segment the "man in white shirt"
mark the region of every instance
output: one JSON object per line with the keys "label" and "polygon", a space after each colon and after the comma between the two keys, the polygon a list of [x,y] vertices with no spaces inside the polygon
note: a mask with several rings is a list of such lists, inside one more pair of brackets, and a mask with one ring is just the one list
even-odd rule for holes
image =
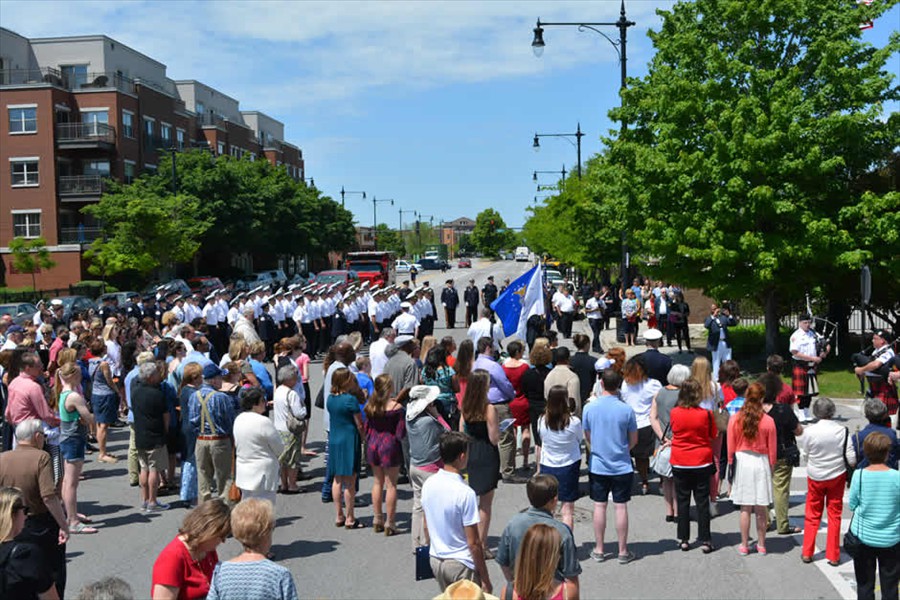
{"label": "man in white shirt", "polygon": [[811,316],[805,313],[800,315],[798,322],[798,329],[790,336],[789,349],[793,359],[792,386],[795,395],[798,399],[799,405],[802,415],[798,415],[798,419],[802,422],[809,422],[809,407],[813,397],[819,395],[819,389],[817,383],[817,367],[828,353],[830,346],[826,346],[820,350],[817,345],[817,336],[811,329]]}
{"label": "man in white shirt", "polygon": [[585,309],[587,319],[593,334],[592,351],[596,353],[604,353],[600,341],[600,333],[602,329],[603,321],[603,315],[605,308],[605,304],[600,301],[600,293],[599,289],[595,289],[592,297],[586,302]]}
{"label": "man in white shirt", "polygon": [[469,437],[461,432],[449,431],[442,434],[440,440],[440,456],[445,466],[424,482],[422,489],[422,504],[430,538],[430,564],[442,593],[450,584],[467,578],[479,584],[487,594],[493,590],[484,559],[483,545],[487,540],[481,540],[478,529],[480,519],[476,494],[463,479],[461,474],[468,462]]}
{"label": "man in white shirt", "polygon": [[412,306],[409,302],[403,301],[400,306],[401,310],[401,314],[394,319],[392,326],[397,332],[398,335],[409,335],[416,337],[418,333],[419,324],[419,320],[412,312]]}
{"label": "man in white shirt", "polygon": [[369,355],[371,363],[371,375],[373,380],[383,373],[389,358],[386,353],[388,346],[394,343],[396,336],[396,331],[391,327],[386,327],[381,330],[380,338],[372,343],[369,348]]}
{"label": "man in white shirt", "polygon": [[481,318],[471,324],[467,332],[468,338],[472,340],[473,344],[477,347],[479,338],[486,337],[492,339],[493,343],[493,349],[499,352],[501,348],[501,343],[503,336],[502,325],[492,323],[490,319],[492,313],[491,309],[485,307],[481,311]]}
{"label": "man in white shirt", "polygon": [[874,349],[869,363],[855,368],[855,374],[859,377],[864,377],[869,384],[870,389],[867,395],[881,400],[889,410],[892,416],[892,424],[896,427],[898,415],[898,391],[894,383],[896,375],[891,374],[889,365],[898,363],[891,345],[893,337],[889,331],[884,329],[873,331],[872,342]]}
{"label": "man in white shirt", "polygon": [[575,299],[571,296],[568,286],[561,285],[559,294],[554,296],[553,307],[558,316],[557,329],[565,338],[570,338],[573,324],[576,305]]}

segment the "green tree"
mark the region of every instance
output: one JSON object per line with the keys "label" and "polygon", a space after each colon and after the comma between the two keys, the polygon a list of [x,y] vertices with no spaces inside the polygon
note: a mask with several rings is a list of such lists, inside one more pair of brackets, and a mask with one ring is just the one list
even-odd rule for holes
{"label": "green tree", "polygon": [[36,273],[42,270],[48,270],[53,268],[57,265],[50,257],[50,253],[46,246],[46,240],[41,237],[30,239],[15,237],[9,242],[9,248],[12,255],[12,267],[18,272],[30,274],[32,279],[32,287],[36,292]]}
{"label": "green tree", "polygon": [[[853,239],[858,228],[847,221],[876,210],[897,210],[896,197],[869,193],[855,185],[866,172],[883,167],[900,141],[900,117],[895,113],[884,119],[882,107],[900,96],[885,65],[900,50],[900,34],[893,32],[885,48],[874,48],[862,41],[858,23],[881,16],[897,0],[877,1],[868,7],[845,2],[822,3],[809,0],[771,0],[750,3],[739,0],[698,0],[678,3],[670,11],[660,11],[662,28],[649,34],[656,50],[647,75],[623,92],[623,106],[611,115],[631,124],[626,133],[610,143],[609,159],[620,166],[627,205],[627,227],[637,251],[659,259],[658,273],[718,297],[754,297],[766,310],[766,352],[775,350],[779,316],[816,286],[844,295],[860,264],[873,257],[872,247]],[[899,250],[896,242],[886,250],[896,256]]]}
{"label": "green tree", "polygon": [[377,242],[379,250],[391,251],[395,253],[399,256],[405,255],[405,244],[400,234],[396,229],[391,229],[386,223],[379,223],[376,228]]}
{"label": "green tree", "polygon": [[102,222],[103,235],[92,243],[86,255],[92,262],[88,271],[105,276],[127,271],[134,271],[144,276],[161,267],[170,268],[174,263],[190,260],[199,249],[201,236],[210,228],[212,221],[202,214],[200,199],[188,194],[173,195],[159,189],[152,180],[142,178],[129,185],[113,184],[111,192],[103,195],[99,203],[87,207],[83,210]]}
{"label": "green tree", "polygon": [[488,208],[479,213],[476,218],[475,225],[471,234],[471,242],[484,257],[495,257],[501,249],[508,248],[514,241],[511,231],[507,229],[505,222],[498,212],[492,208]]}

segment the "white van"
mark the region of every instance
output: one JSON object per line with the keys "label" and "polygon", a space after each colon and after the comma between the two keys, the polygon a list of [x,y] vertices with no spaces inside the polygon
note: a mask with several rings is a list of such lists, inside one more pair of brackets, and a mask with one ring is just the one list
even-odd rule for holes
{"label": "white van", "polygon": [[515,255],[515,259],[517,262],[528,261],[530,254],[528,247],[522,246],[516,248]]}

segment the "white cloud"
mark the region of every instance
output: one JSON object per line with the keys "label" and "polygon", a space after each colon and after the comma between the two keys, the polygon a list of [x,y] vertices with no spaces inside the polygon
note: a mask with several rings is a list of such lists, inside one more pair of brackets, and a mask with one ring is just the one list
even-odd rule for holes
{"label": "white cloud", "polygon": [[[252,99],[253,107],[276,113],[302,108],[354,113],[360,111],[367,93],[381,89],[413,91],[460,83],[482,82],[573,68],[593,63],[617,61],[615,50],[594,33],[579,33],[573,28],[546,28],[547,49],[541,61],[533,57],[529,43],[537,16],[546,21],[615,21],[619,15],[619,1],[593,2],[480,2],[372,1],[94,2],[90,1],[42,2],[37,12],[34,2],[3,0],[0,24],[30,37],[103,33],[167,64],[171,78],[196,78],[235,97]],[[656,8],[673,4],[670,0],[632,1],[627,4],[628,17],[639,25],[629,30],[629,55],[633,61],[649,43],[644,31],[657,23]],[[602,28],[615,40],[618,34],[614,27]]]}

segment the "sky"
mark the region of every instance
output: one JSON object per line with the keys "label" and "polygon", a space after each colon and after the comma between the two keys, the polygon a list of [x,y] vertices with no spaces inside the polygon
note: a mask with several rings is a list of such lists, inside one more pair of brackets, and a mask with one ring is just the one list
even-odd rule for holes
{"label": "sky", "polygon": [[[314,177],[317,188],[339,201],[339,189],[366,191],[367,199],[347,194],[346,204],[362,226],[373,224],[373,198],[394,200],[377,204],[378,220],[396,228],[403,210],[447,221],[464,216],[472,218],[489,206],[499,211],[509,227],[521,227],[537,194],[532,172],[575,169],[576,148],[564,138],[543,138],[539,152],[532,149],[533,134],[573,133],[581,125],[583,162],[601,149],[601,136],[618,126],[607,118],[607,111],[618,104],[619,68],[616,49],[599,35],[573,27],[546,27],[544,33],[546,47],[541,59],[534,56],[531,46],[535,22],[615,22],[619,17],[620,0],[432,1],[160,1],[0,0],[0,25],[27,37],[105,34],[167,65],[167,75],[173,79],[196,79],[239,100],[242,110],[260,110],[285,123],[285,139],[303,149],[307,177]],[[656,9],[672,7],[672,0],[626,0],[627,17],[638,24],[628,30],[628,77],[644,76],[653,50],[646,31],[660,27]],[[895,6],[863,38],[880,46],[900,21],[900,6]],[[539,175],[540,183],[551,186],[558,177],[551,173]],[[616,40],[618,28],[599,28]],[[415,218],[404,212],[404,228]]]}

